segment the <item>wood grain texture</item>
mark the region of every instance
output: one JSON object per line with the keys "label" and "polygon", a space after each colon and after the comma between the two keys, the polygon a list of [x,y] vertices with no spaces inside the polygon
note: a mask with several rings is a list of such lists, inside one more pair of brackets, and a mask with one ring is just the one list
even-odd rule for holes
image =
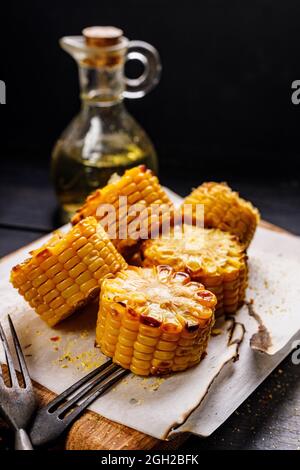
{"label": "wood grain texture", "polygon": [[[189,434],[182,434],[175,439],[169,442],[165,441],[161,441],[152,437],[134,430],[128,427],[113,422],[91,411],[86,411],[72,426],[63,441],[64,449],[71,450],[148,450],[152,449],[169,450],[178,448],[187,438]],[[41,405],[50,402],[56,395],[39,384],[34,383],[35,390]],[[262,220],[261,226],[271,230],[288,233],[287,231]],[[0,428],[4,425],[0,422]]]}

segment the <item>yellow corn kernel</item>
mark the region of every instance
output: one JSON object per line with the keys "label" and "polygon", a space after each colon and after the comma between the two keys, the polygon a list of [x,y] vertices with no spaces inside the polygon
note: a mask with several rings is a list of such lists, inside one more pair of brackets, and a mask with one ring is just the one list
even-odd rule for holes
{"label": "yellow corn kernel", "polygon": [[132,356],[133,354],[133,347],[125,346],[120,343],[116,346],[116,351],[127,356]]}
{"label": "yellow corn kernel", "polygon": [[44,296],[50,292],[51,290],[55,289],[55,285],[53,281],[50,279],[47,280],[47,281],[43,283],[40,287],[37,288],[38,293],[42,296]]}
{"label": "yellow corn kernel", "polygon": [[144,335],[140,334],[137,336],[137,340],[140,344],[145,345],[151,347],[151,346],[155,346],[157,342],[157,339],[152,337],[148,337]]}
{"label": "yellow corn kernel", "polygon": [[26,282],[19,287],[19,289],[18,289],[22,296],[27,290],[28,290],[32,288],[33,284],[29,281]]}
{"label": "yellow corn kernel", "polygon": [[[135,367],[141,369],[145,369],[149,370],[151,366],[151,360],[146,361],[144,360],[138,359],[135,357],[133,357],[131,361],[131,364]],[[152,362],[157,360],[153,359]]]}
{"label": "yellow corn kernel", "polygon": [[39,267],[32,270],[33,271],[28,272],[27,277],[28,280],[31,281],[35,279],[36,278],[40,277],[43,273],[42,269]]}
{"label": "yellow corn kernel", "polygon": [[62,296],[58,296],[60,297],[55,298],[49,305],[51,309],[55,310],[63,304],[64,304],[65,301],[63,297]]}
{"label": "yellow corn kernel", "polygon": [[78,264],[81,262],[80,258],[76,255],[74,256],[66,262],[63,266],[66,271],[69,271],[73,268]]}
{"label": "yellow corn kernel", "polygon": [[[158,179],[145,166],[141,165],[125,171],[124,175],[103,188],[97,190],[88,197],[84,205],[80,208],[72,219],[72,223],[75,225],[81,220],[89,216],[97,217],[104,227],[110,234],[114,234],[113,228],[115,231],[115,236],[110,237],[120,253],[126,253],[127,248],[136,245],[138,240],[133,239],[130,235],[126,237],[122,236],[120,228],[124,225],[127,232],[129,228],[129,224],[139,218],[145,230],[150,234],[151,230],[150,217],[151,219],[151,211],[147,211],[144,218],[139,212],[143,207],[148,208],[160,206],[164,212],[169,211],[173,216],[173,205],[169,198],[160,185]],[[116,213],[116,220],[106,221],[106,215],[102,215],[97,209],[106,204],[112,204]],[[139,209],[135,214],[130,213],[130,208],[138,203]],[[120,205],[120,197],[127,197],[126,204],[122,199]],[[159,228],[162,216],[160,216],[157,226]],[[140,232],[142,234],[142,227]]]}
{"label": "yellow corn kernel", "polygon": [[[134,349],[139,352],[142,353],[146,354],[150,354],[152,355],[155,350],[155,348],[141,344],[141,343],[138,342],[134,344]],[[119,341],[122,341],[122,338],[120,338]]]}
{"label": "yellow corn kernel", "polygon": [[40,275],[39,275],[32,281],[32,285],[36,288],[37,288],[41,285],[48,279],[46,275],[44,274]]}
{"label": "yellow corn kernel", "polygon": [[48,277],[52,278],[60,272],[64,270],[64,266],[60,263],[57,263],[48,269],[47,273]]}
{"label": "yellow corn kernel", "polygon": [[137,335],[136,331],[129,330],[125,328],[122,326],[118,332],[120,333],[121,337],[125,337],[129,340],[127,341],[132,341],[136,339]]}
{"label": "yellow corn kernel", "polygon": [[[134,353],[133,353],[135,358],[140,359],[147,361],[150,361],[152,358],[152,353],[144,353],[140,352],[135,349],[134,348]],[[154,352],[154,355],[156,358],[155,354]]]}
{"label": "yellow corn kernel", "polygon": [[55,275],[53,280],[55,284],[58,284],[62,282],[67,279],[68,279],[69,275],[68,277],[68,272],[64,270],[62,270],[62,271]]}
{"label": "yellow corn kernel", "polygon": [[61,294],[63,298],[67,299],[79,291],[79,289],[77,285],[72,284],[72,285],[64,290],[63,290]]}
{"label": "yellow corn kernel", "polygon": [[195,223],[197,218],[196,211],[197,204],[202,204],[204,207],[204,225],[208,228],[218,228],[222,230],[227,231],[238,237],[239,241],[247,248],[251,242],[260,218],[258,210],[249,202],[241,198],[237,192],[232,191],[230,187],[225,183],[217,183],[211,182],[203,184],[194,190],[190,195],[185,198],[182,205],[183,210],[185,205],[192,205],[192,219]]}
{"label": "yellow corn kernel", "polygon": [[[119,338],[118,336],[118,343],[128,348],[132,346],[134,347],[134,344],[132,340],[128,337],[124,336],[120,336]],[[142,347],[145,347],[145,345],[142,345]]]}
{"label": "yellow corn kernel", "polygon": [[82,258],[86,257],[93,249],[93,247],[92,243],[87,243],[87,244],[83,246],[80,250],[77,251],[78,256],[80,256]]}
{"label": "yellow corn kernel", "polygon": [[80,275],[86,271],[86,266],[84,263],[80,262],[72,268],[69,272],[69,275],[73,278],[77,280]]}
{"label": "yellow corn kernel", "polygon": [[69,248],[62,252],[63,253],[59,256],[58,257],[58,261],[63,264],[65,263],[72,258],[75,254],[74,250],[71,248]]}
{"label": "yellow corn kernel", "polygon": [[177,348],[178,344],[175,342],[159,341],[157,344],[157,348],[162,351],[173,351]]}
{"label": "yellow corn kernel", "polygon": [[92,290],[96,288],[98,288],[98,283],[95,279],[91,279],[85,282],[80,285],[80,290],[83,292],[88,294]]}
{"label": "yellow corn kernel", "polygon": [[94,272],[94,277],[99,280],[104,278],[109,272],[111,272],[110,266],[109,268],[106,264],[101,267],[101,268]]}
{"label": "yellow corn kernel", "polygon": [[89,281],[92,277],[91,273],[88,271],[86,270],[80,274],[76,279],[76,283],[80,285],[85,283]]}
{"label": "yellow corn kernel", "polygon": [[171,360],[174,356],[174,351],[166,351],[156,350],[154,353],[154,358],[158,359],[162,361],[164,361]]}
{"label": "yellow corn kernel", "polygon": [[37,294],[37,290],[34,288],[27,290],[25,293],[24,297],[26,301],[30,302]]}
{"label": "yellow corn kernel", "polygon": [[148,376],[149,374],[149,370],[147,369],[140,369],[131,364],[130,369],[134,374],[142,376]]}
{"label": "yellow corn kernel", "polygon": [[73,295],[66,298],[66,303],[69,305],[74,306],[78,306],[78,308],[83,301],[84,303],[85,297],[82,292],[79,292],[79,291],[74,294]]}
{"label": "yellow corn kernel", "polygon": [[87,241],[86,237],[81,237],[72,243],[72,247],[76,252],[87,243]]}
{"label": "yellow corn kernel", "polygon": [[68,277],[67,278],[63,280],[63,281],[56,285],[56,288],[61,292],[62,292],[67,289],[71,286],[72,286],[74,282],[72,278]]}
{"label": "yellow corn kernel", "polygon": [[[57,233],[39,249],[31,252],[31,258],[14,267],[11,272],[11,282],[48,325],[52,326],[73,313],[73,312],[87,303],[99,292],[104,275],[113,274],[119,270],[127,267],[126,263],[109,239],[106,233],[93,217],[88,217],[74,227],[65,235]],[[105,259],[100,255],[105,251]],[[89,269],[92,264],[94,269]]]}
{"label": "yellow corn kernel", "polygon": [[196,282],[192,282],[188,274],[178,273],[169,266],[156,266],[152,268],[131,267],[121,271],[113,278],[104,280],[102,284],[99,311],[96,332],[96,339],[103,353],[113,358],[113,361],[137,374],[145,376],[165,374],[173,371],[186,369],[200,360],[206,348],[212,326],[214,322],[214,311],[217,300],[213,293],[205,290],[202,284]]}
{"label": "yellow corn kernel", "polygon": [[[237,311],[244,298],[247,285],[247,267],[244,247],[237,241],[236,237],[228,232],[224,232],[218,229],[205,229],[185,224],[181,227],[176,225],[172,230],[169,238],[161,237],[145,241],[142,245],[141,250],[144,266],[149,267],[157,265],[168,264],[178,271],[186,272],[192,280],[202,283],[205,287],[216,295],[218,302],[216,309],[216,316]],[[201,298],[204,305],[206,298]],[[201,292],[197,295],[204,296]],[[208,310],[208,317],[211,311]],[[207,302],[210,303],[210,297]]]}
{"label": "yellow corn kernel", "polygon": [[89,265],[89,269],[91,272],[95,272],[96,271],[102,266],[103,266],[104,262],[101,258],[98,258]]}
{"label": "yellow corn kernel", "polygon": [[117,348],[113,349],[115,348],[112,347],[109,349],[106,350],[110,353],[106,355],[110,356],[114,351],[114,361],[119,364],[123,367],[128,369],[131,361],[131,357],[120,353],[117,350]]}

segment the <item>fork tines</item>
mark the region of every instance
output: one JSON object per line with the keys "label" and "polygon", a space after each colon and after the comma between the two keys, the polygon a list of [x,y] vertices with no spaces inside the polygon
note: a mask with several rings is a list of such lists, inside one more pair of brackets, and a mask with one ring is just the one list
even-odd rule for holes
{"label": "fork tines", "polygon": [[52,441],[65,431],[66,429],[77,417],[81,413],[97,398],[103,394],[117,382],[124,377],[130,372],[113,363],[111,359],[91,372],[81,379],[58,396],[47,405],[39,410],[31,429],[30,438],[35,446],[40,446]]}
{"label": "fork tines", "polygon": [[10,316],[8,316],[8,321],[17,359],[18,364],[23,380],[19,382],[12,354],[12,350],[9,345],[4,330],[0,322],[0,342],[5,353],[9,378],[9,382],[6,383],[0,365],[0,409],[1,413],[5,419],[13,428],[15,432],[15,450],[32,450],[32,446],[27,434],[26,430],[37,407],[37,403],[33,388],[26,364],[18,338]]}
{"label": "fork tines", "polygon": [[[25,388],[31,388],[32,386],[26,363],[24,357],[17,335],[13,324],[10,316],[8,314],[8,319],[9,325],[15,348],[20,369],[22,375]],[[18,380],[14,366],[13,360],[7,339],[2,326],[0,322],[0,337],[3,347],[5,354],[10,378],[11,386],[17,387],[19,384]]]}

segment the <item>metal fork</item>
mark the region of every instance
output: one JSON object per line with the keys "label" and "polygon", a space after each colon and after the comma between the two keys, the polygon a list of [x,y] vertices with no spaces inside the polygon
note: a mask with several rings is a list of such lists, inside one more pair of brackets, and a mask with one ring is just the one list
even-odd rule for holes
{"label": "metal fork", "polygon": [[97,398],[103,394],[117,382],[131,372],[113,364],[111,359],[91,372],[66,390],[45,406],[38,410],[29,433],[32,442],[34,446],[41,446],[53,441],[66,431],[67,429],[82,412]]}
{"label": "metal fork", "polygon": [[0,409],[6,420],[15,430],[15,450],[31,450],[33,449],[29,438],[25,430],[28,426],[33,414],[36,410],[37,404],[33,388],[21,347],[12,321],[8,314],[8,319],[11,333],[13,340],[20,369],[23,379],[24,387],[20,386],[14,366],[11,353],[6,336],[0,323],[0,337],[4,350],[10,378],[10,386],[6,385],[2,375],[0,366]]}

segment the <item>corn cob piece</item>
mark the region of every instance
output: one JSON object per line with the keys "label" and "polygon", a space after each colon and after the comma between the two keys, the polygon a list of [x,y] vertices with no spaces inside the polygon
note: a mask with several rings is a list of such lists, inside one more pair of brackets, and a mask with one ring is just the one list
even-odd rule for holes
{"label": "corn cob piece", "polygon": [[[95,216],[102,224],[119,252],[126,254],[128,248],[136,245],[139,238],[139,234],[134,237],[129,234],[130,230],[137,228],[138,231],[145,234],[144,239],[152,232],[152,234],[160,228],[164,220],[170,216],[170,211],[172,214],[173,205],[169,198],[160,185],[158,180],[151,170],[147,169],[144,165],[141,165],[126,171],[122,177],[102,188],[97,190],[88,197],[84,205],[79,209],[72,219],[72,223],[76,224],[81,220],[90,215]],[[106,213],[100,215],[99,208],[109,203],[114,207],[116,216],[113,221],[108,220]],[[130,215],[130,208],[138,205],[139,209],[136,214],[134,210]],[[127,197],[127,211],[121,198]],[[141,226],[136,226],[138,216],[141,221]],[[159,210],[154,211],[154,207]]]}
{"label": "corn cob piece", "polygon": [[113,361],[139,375],[160,375],[177,371],[182,371],[198,363],[205,353],[212,326],[214,322],[214,307],[216,303],[216,297],[199,283],[192,282],[188,274],[180,272],[175,272],[170,266],[158,266],[150,269],[138,267],[131,267],[118,273],[114,279],[108,279],[103,282],[101,293],[100,304],[96,333],[96,339],[103,353],[113,358]]}
{"label": "corn cob piece", "polygon": [[155,265],[166,264],[171,266],[177,271],[187,272],[193,280],[202,283],[205,287],[216,295],[218,302],[216,308],[216,316],[234,313],[243,302],[247,283],[247,271],[246,256],[242,246],[232,234],[216,229],[205,229],[186,224],[181,226],[176,225],[168,238],[163,237],[145,241],[141,247],[143,262],[143,266],[147,267]]}
{"label": "corn cob piece", "polygon": [[98,295],[102,281],[106,277],[113,274],[127,266],[123,258],[117,251],[102,228],[93,217],[89,217],[74,227],[66,234],[62,235],[57,233],[45,244],[41,248],[31,252],[31,258],[14,267],[11,272],[11,281],[13,285],[31,306],[49,326],[53,326],[86,304]]}
{"label": "corn cob piece", "polygon": [[190,204],[192,207],[192,214],[193,222],[196,222],[196,204],[204,204],[204,226],[208,228],[218,228],[224,231],[227,231],[238,237],[239,240],[247,249],[253,237],[260,217],[257,209],[249,202],[241,198],[237,192],[232,191],[230,187],[225,183],[219,183],[209,182],[203,184],[194,190],[190,195],[185,198],[183,204]]}

